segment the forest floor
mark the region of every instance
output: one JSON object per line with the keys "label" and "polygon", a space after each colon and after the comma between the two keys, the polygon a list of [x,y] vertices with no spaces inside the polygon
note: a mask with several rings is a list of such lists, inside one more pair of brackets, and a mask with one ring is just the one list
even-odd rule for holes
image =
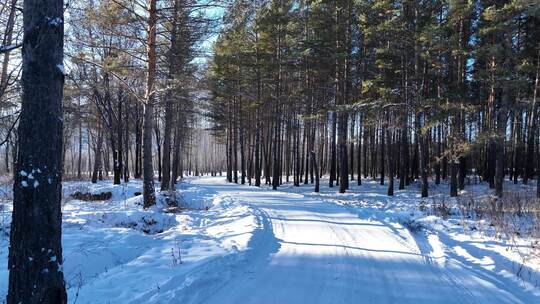
{"label": "forest floor", "polygon": [[[468,186],[461,196],[469,202],[446,199],[447,185],[430,188],[432,198],[426,200],[419,198],[417,186],[413,185],[391,197],[386,197],[386,188],[375,181],[364,181],[362,186],[352,185],[348,194],[337,194],[322,181],[321,193],[314,193],[312,185],[303,185],[298,189],[287,183],[278,191],[226,183],[223,177],[187,178],[179,185],[177,194],[183,208],[180,212],[168,213],[163,195],[158,195],[158,205],[143,212],[140,180],[113,187],[108,180],[94,185],[88,182],[64,182],[63,229],[64,270],[70,303],[416,303],[540,303],[540,266],[536,244],[537,236],[526,233],[535,221],[526,214],[512,220],[520,227],[521,235],[510,235],[484,217],[473,217],[464,206],[488,193],[487,185],[481,184]],[[4,299],[7,289],[7,261],[11,205],[6,195],[0,214],[0,297]],[[106,201],[88,202],[72,199],[69,195],[76,192],[93,193],[112,192],[112,198]],[[529,192],[530,188],[508,184],[516,192]]]}

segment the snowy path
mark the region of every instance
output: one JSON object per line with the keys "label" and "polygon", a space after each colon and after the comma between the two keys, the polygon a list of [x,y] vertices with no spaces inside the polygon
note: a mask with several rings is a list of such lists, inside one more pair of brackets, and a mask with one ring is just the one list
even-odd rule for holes
{"label": "snowy path", "polygon": [[326,203],[318,199],[302,195],[243,186],[227,185],[217,178],[205,178],[190,181],[195,185],[205,188],[219,196],[232,198],[250,206],[255,210],[261,225],[251,239],[246,257],[227,274],[228,281],[213,287],[207,286],[207,293],[197,299],[196,303],[244,303],[423,303],[536,303],[539,299],[535,291],[528,291],[515,280],[495,273],[472,263],[467,264],[446,254],[437,238],[423,239],[418,236],[413,236],[402,226],[361,219],[344,207]]}

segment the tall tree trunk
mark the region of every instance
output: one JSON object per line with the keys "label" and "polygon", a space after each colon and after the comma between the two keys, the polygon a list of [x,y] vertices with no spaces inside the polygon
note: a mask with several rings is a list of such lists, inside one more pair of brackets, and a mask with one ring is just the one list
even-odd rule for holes
{"label": "tall tree trunk", "polygon": [[134,178],[139,179],[141,178],[142,174],[142,135],[140,113],[140,105],[136,103],[135,108],[136,113],[135,118],[135,171]]}
{"label": "tall tree trunk", "polygon": [[260,124],[259,119],[257,119],[256,125],[256,129],[255,150],[255,186],[260,187],[261,183],[261,168],[260,149],[261,143]]}
{"label": "tall tree trunk", "polygon": [[13,190],[14,194],[8,266],[9,272],[7,304],[39,304],[67,303],[62,263],[61,228],[62,221],[61,210],[62,176],[62,104],[64,79],[63,64],[63,39],[64,35],[63,16],[63,0],[25,0],[24,5],[24,35],[22,57],[22,102],[18,133],[18,151]]}
{"label": "tall tree trunk", "polygon": [[314,192],[318,193],[319,192],[320,192],[320,176],[318,167],[317,162],[316,156],[314,151],[311,151],[311,159],[312,165],[314,169],[315,173],[315,185]]}
{"label": "tall tree trunk", "polygon": [[[123,169],[123,164],[122,157],[123,153],[122,150],[123,142],[122,137],[123,139],[122,116],[122,106],[123,100],[122,93],[118,93],[118,104],[116,121],[114,124],[116,130],[116,137],[117,137],[116,141],[117,145],[113,145],[114,160],[113,169],[114,173],[113,178],[114,180],[113,183],[118,186],[121,182],[121,177]],[[115,135],[110,135],[114,137]]]}
{"label": "tall tree trunk", "polygon": [[124,137],[124,149],[123,149],[125,153],[124,155],[123,172],[124,182],[128,184],[130,177],[129,162],[130,142],[131,144],[130,138],[129,117],[128,113],[126,108],[126,112],[124,116],[124,131],[125,131],[123,135]]}
{"label": "tall tree trunk", "polygon": [[147,46],[148,69],[147,73],[146,96],[144,106],[143,147],[143,177],[144,175],[143,185],[144,209],[148,208],[156,204],[155,196],[154,179],[154,174],[152,160],[152,133],[154,114],[155,82],[156,74],[156,31],[157,11],[156,4],[157,0],[149,0],[148,38],[146,48]]}
{"label": "tall tree trunk", "polygon": [[[392,132],[389,130],[387,130],[387,136],[386,140],[388,147],[387,155],[388,173],[389,180],[387,194],[389,196],[393,196],[394,194],[394,177],[395,173],[394,171],[395,167],[394,156],[394,147],[392,137]],[[389,120],[388,123],[390,123]]]}
{"label": "tall tree trunk", "polygon": [[436,176],[435,183],[437,185],[439,185],[441,181],[441,164],[442,144],[442,136],[441,125],[436,126],[436,134],[437,142],[436,140],[437,150],[437,159],[435,165],[435,172]]}
{"label": "tall tree trunk", "polygon": [[159,116],[157,110],[154,115],[154,131],[156,140],[157,156],[158,181],[161,182],[162,178],[162,154],[161,135],[161,131],[158,124]]}
{"label": "tall tree trunk", "polygon": [[[363,149],[362,141],[363,135],[362,137],[363,131],[363,123],[362,119],[364,118],[360,114],[357,139],[358,141],[357,162],[357,184],[358,186],[362,185],[362,147]],[[351,153],[355,153],[352,150]],[[364,155],[365,159],[366,155]]]}
{"label": "tall tree trunk", "polygon": [[171,186],[171,143],[173,119],[173,102],[171,94],[166,97],[165,106],[165,122],[163,138],[163,147],[162,166],[162,170],[161,191],[165,191],[170,190]]}
{"label": "tall tree trunk", "polygon": [[78,109],[79,113],[78,132],[78,155],[77,174],[77,178],[80,179],[82,178],[82,156],[83,142],[82,127],[82,123],[81,110],[80,112],[81,107],[80,102],[80,98],[79,100]]}
{"label": "tall tree trunk", "polygon": [[244,129],[241,125],[240,130],[240,134],[239,138],[240,142],[240,162],[241,180],[241,184],[244,185],[246,180],[246,173],[245,162],[246,164],[245,156],[245,152],[244,133]]}
{"label": "tall tree trunk", "polygon": [[305,165],[304,169],[305,173],[304,178],[304,183],[306,186],[309,182],[310,153],[311,145],[311,135],[310,137],[311,129],[310,131],[311,124],[310,122],[306,122],[304,131],[305,145],[306,145],[305,150]]}
{"label": "tall tree trunk", "polygon": [[330,141],[330,168],[329,187],[333,187],[334,185],[334,181],[336,180],[337,172],[337,148],[336,144],[337,130],[337,115],[336,111],[333,111],[331,115],[332,115],[332,126],[331,124],[332,131]]}
{"label": "tall tree trunk", "polygon": [[234,128],[233,129],[233,175],[234,183],[238,183],[238,123],[236,113],[235,114],[233,120],[233,124]]}
{"label": "tall tree trunk", "polygon": [[[282,30],[283,24],[278,24],[277,44],[276,51],[276,57],[278,64],[278,70],[275,95],[276,96],[275,101],[276,102],[274,116],[274,122],[275,126],[274,135],[274,139],[272,153],[272,162],[273,166],[272,171],[272,186],[273,190],[277,190],[280,183],[280,172],[279,145],[281,134],[281,103],[282,83],[283,77],[282,54]],[[280,2],[280,6],[283,4]]]}
{"label": "tall tree trunk", "polygon": [[227,133],[226,153],[227,165],[227,180],[230,184],[231,183],[233,182],[232,171],[232,128],[230,128],[226,131]]}
{"label": "tall tree trunk", "polygon": [[404,190],[406,185],[406,181],[408,178],[408,171],[406,166],[408,157],[408,148],[409,150],[408,143],[408,131],[407,118],[405,113],[401,119],[402,121],[402,126],[400,140],[400,154],[398,158],[400,162],[399,167],[400,167],[399,172],[400,177],[399,184],[399,190]]}
{"label": "tall tree trunk", "polygon": [[101,170],[102,162],[102,155],[103,137],[101,127],[101,125],[100,125],[97,132],[96,147],[94,154],[95,159],[94,160],[94,166],[92,176],[92,183],[97,183],[97,181],[99,177],[98,175]]}
{"label": "tall tree trunk", "polygon": [[380,176],[381,174],[380,180],[380,184],[384,186],[385,174],[385,158],[386,160],[385,153],[385,138],[387,130],[386,131],[386,126],[382,125],[381,128],[381,133],[380,142],[381,140],[380,149],[381,149],[380,156]]}
{"label": "tall tree trunk", "polygon": [[10,137],[7,137],[6,139],[5,156],[4,160],[5,164],[5,169],[6,173],[10,173],[9,155],[10,153]]}
{"label": "tall tree trunk", "polygon": [[[532,177],[533,173],[534,154],[535,146],[535,140],[537,132],[537,128],[538,102],[538,92],[540,84],[540,48],[538,51],[536,69],[536,76],[535,83],[533,91],[533,100],[529,122],[528,121],[529,129],[527,141],[527,164],[525,167],[525,171],[523,181],[524,184],[527,184],[528,178]],[[538,180],[540,181],[540,171],[536,171],[539,172],[539,176]],[[540,163],[540,159],[536,160]],[[540,192],[540,188],[538,191]]]}
{"label": "tall tree trunk", "polygon": [[507,114],[505,108],[498,109],[497,118],[497,139],[495,155],[496,160],[495,173],[495,192],[498,197],[502,197],[503,195],[504,168],[505,164],[505,151],[504,146],[505,140],[506,122]]}
{"label": "tall tree trunk", "polygon": [[299,187],[300,185],[301,164],[300,151],[300,139],[301,133],[300,129],[301,129],[299,120],[296,117],[296,128],[295,132],[296,136],[295,151],[295,173],[294,186]]}
{"label": "tall tree trunk", "polygon": [[[354,163],[355,153],[354,154],[355,149],[354,140],[351,140],[350,145],[349,153],[350,155],[350,162],[349,166],[350,170],[350,177],[351,181],[354,181],[354,177],[355,171]],[[355,126],[356,114],[352,114],[354,115],[351,115],[351,120],[350,135],[351,139],[353,139],[355,134]]]}
{"label": "tall tree trunk", "polygon": [[339,131],[338,140],[340,159],[339,176],[340,174],[339,183],[339,192],[344,194],[349,187],[348,161],[347,140],[347,128],[348,116],[346,112],[339,112]]}
{"label": "tall tree trunk", "polygon": [[[429,136],[425,133],[430,131],[427,130],[419,132],[421,133],[419,137],[420,141],[420,166],[422,183],[422,187],[421,196],[424,198],[428,197],[429,186],[428,183],[428,173],[429,153],[428,140]],[[426,123],[426,116],[425,112],[423,115],[424,121],[424,127]]]}

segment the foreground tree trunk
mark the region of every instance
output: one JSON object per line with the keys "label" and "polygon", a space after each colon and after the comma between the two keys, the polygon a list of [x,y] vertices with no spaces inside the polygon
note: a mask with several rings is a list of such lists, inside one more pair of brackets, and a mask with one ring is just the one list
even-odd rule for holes
{"label": "foreground tree trunk", "polygon": [[67,303],[67,298],[62,268],[61,227],[62,133],[62,103],[64,78],[63,63],[63,0],[25,0],[24,5],[24,25],[22,85],[22,105],[18,133],[19,144],[13,190],[14,195],[9,257],[9,283],[7,303],[12,304],[23,303],[27,304],[40,303]]}
{"label": "foreground tree trunk", "polygon": [[150,0],[149,5],[148,36],[147,47],[148,65],[146,93],[146,98],[144,106],[143,135],[143,188],[144,208],[148,208],[155,204],[154,171],[153,172],[152,155],[152,135],[154,108],[155,83],[156,71],[156,21],[157,17],[156,0]]}

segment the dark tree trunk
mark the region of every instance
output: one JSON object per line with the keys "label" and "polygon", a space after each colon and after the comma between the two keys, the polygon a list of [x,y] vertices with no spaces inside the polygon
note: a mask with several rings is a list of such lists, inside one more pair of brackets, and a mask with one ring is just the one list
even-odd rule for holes
{"label": "dark tree trunk", "polygon": [[297,119],[296,124],[296,129],[295,134],[296,134],[295,155],[295,173],[294,186],[299,187],[300,185],[301,163],[300,165],[301,160],[300,155],[300,123]]}
{"label": "dark tree trunk", "polygon": [[[538,92],[540,84],[540,50],[539,48],[537,57],[536,74],[535,84],[533,91],[533,103],[530,116],[529,123],[529,130],[527,146],[527,164],[525,167],[525,172],[523,182],[525,185],[527,182],[527,178],[532,177],[533,173],[533,169],[535,144],[535,140],[537,132],[537,128],[538,102]],[[540,186],[540,170],[537,170],[538,174],[538,183]],[[540,199],[540,189],[537,189],[539,197]],[[540,159],[538,157],[536,162],[540,163]],[[540,167],[540,164],[536,165]]]}
{"label": "dark tree trunk", "polygon": [[381,126],[381,139],[380,137],[381,142],[380,147],[381,147],[380,158],[380,176],[381,174],[380,180],[380,184],[384,186],[385,174],[385,140],[386,128],[385,126]]}
{"label": "dark tree trunk", "polygon": [[180,128],[178,123],[177,121],[177,126],[175,126],[174,131],[174,140],[172,166],[171,171],[170,190],[175,191],[176,189],[176,182],[178,178],[179,174],[180,164],[180,159],[181,143]]}
{"label": "dark tree trunk", "polygon": [[154,117],[154,131],[156,139],[157,157],[158,181],[161,182],[162,180],[162,153],[161,136],[161,132],[157,122],[159,120],[159,116],[157,114],[157,110]]}
{"label": "dark tree trunk", "polygon": [[140,113],[140,107],[137,103],[136,107],[135,128],[135,171],[134,176],[136,179],[140,179],[142,175],[142,135]]}
{"label": "dark tree trunk", "polygon": [[393,143],[392,136],[390,131],[387,131],[387,137],[386,139],[388,147],[387,157],[388,171],[389,180],[387,194],[389,196],[393,196],[394,194],[394,174],[395,174],[394,170],[395,168]]}
{"label": "dark tree trunk", "polygon": [[278,116],[280,115],[278,109],[276,109],[276,118],[274,134],[274,140],[272,150],[272,186],[273,190],[277,190],[279,186],[279,152],[278,148],[279,146],[278,144],[280,136],[280,120]]}
{"label": "dark tree trunk", "polygon": [[331,124],[332,131],[330,141],[330,168],[329,187],[333,187],[334,185],[334,181],[336,180],[337,172],[337,149],[336,145],[337,129],[337,113],[333,110],[331,119],[332,121],[332,126]]}
{"label": "dark tree trunk", "polygon": [[81,107],[80,102],[80,98],[79,100],[78,109],[79,113],[78,132],[78,157],[77,174],[77,178],[80,179],[82,178],[82,155],[83,143],[82,126]]}
{"label": "dark tree trunk", "polygon": [[233,137],[232,132],[232,128],[228,127],[230,128],[227,131],[227,145],[226,149],[227,167],[227,181],[230,183],[234,182],[233,181],[232,166],[232,139]]}
{"label": "dark tree trunk", "polygon": [[465,180],[467,172],[467,159],[465,156],[461,156],[459,159],[459,165],[458,184],[458,189],[460,190],[464,190],[465,188]]}
{"label": "dark tree trunk", "polygon": [[[505,151],[504,146],[505,142],[506,130],[507,124],[506,126],[507,113],[504,105],[498,110],[497,117],[497,139],[495,156],[496,160],[495,173],[495,191],[498,198],[503,196],[504,167],[505,167]],[[506,104],[506,98],[508,97],[503,97],[503,103]],[[505,93],[502,94],[505,95]]]}
{"label": "dark tree trunk", "polygon": [[437,139],[437,159],[435,165],[435,172],[436,176],[435,183],[437,185],[439,185],[441,181],[441,164],[442,144],[442,136],[441,127],[440,125],[436,127],[437,133],[436,135]]}
{"label": "dark tree trunk", "polygon": [[129,161],[130,143],[131,143],[130,138],[129,117],[128,113],[126,108],[126,112],[124,116],[124,150],[124,155],[123,172],[124,182],[128,184],[130,177],[129,165]]}
{"label": "dark tree trunk", "polygon": [[156,31],[157,15],[156,0],[150,0],[148,26],[148,39],[147,43],[148,61],[148,71],[146,89],[146,98],[144,106],[143,147],[143,174],[144,178],[143,183],[144,208],[148,208],[155,205],[155,201],[154,174],[152,160],[152,130],[154,117],[155,80],[156,76]]}
{"label": "dark tree trunk", "polygon": [[[412,180],[418,180],[419,176],[418,167],[419,169],[419,141],[420,141],[419,137],[418,132],[415,132],[414,139],[415,143],[414,144],[414,148],[412,165],[411,172],[412,176]],[[419,130],[420,129],[419,122],[419,115],[416,115],[414,124],[415,130]]]}
{"label": "dark tree trunk", "polygon": [[400,165],[399,173],[400,177],[399,186],[399,190],[404,190],[406,185],[406,181],[408,178],[408,171],[406,166],[408,157],[408,153],[405,152],[408,151],[408,140],[407,122],[406,124],[407,118],[405,117],[401,119],[403,119],[404,123],[401,131],[400,146],[400,153],[399,157],[400,162],[399,167]]}
{"label": "dark tree trunk", "polygon": [[309,136],[310,132],[310,123],[306,123],[306,126],[304,130],[305,144],[306,145],[305,152],[305,165],[304,169],[305,173],[304,178],[304,183],[306,186],[309,182],[309,176],[308,178],[309,172],[310,155],[311,143],[311,137]]}
{"label": "dark tree trunk", "polygon": [[[362,123],[362,117],[360,114],[359,122],[357,140],[358,140],[357,163],[357,184],[358,186],[362,185],[362,146],[363,148],[362,141],[363,126]],[[355,153],[352,150],[351,153]]]}
{"label": "dark tree trunk", "polygon": [[487,149],[487,173],[486,171],[487,176],[486,179],[488,180],[489,186],[492,189],[496,188],[495,187],[495,178],[496,156],[496,149],[497,151],[496,142],[492,139],[490,139]]}
{"label": "dark tree trunk", "polygon": [[18,133],[19,144],[13,187],[14,194],[8,266],[9,271],[8,304],[63,304],[67,302],[62,264],[63,262],[61,240],[62,146],[62,104],[64,79],[63,64],[63,0],[25,0],[24,5],[24,35],[22,57],[22,102]]}
{"label": "dark tree trunk", "polygon": [[314,169],[315,173],[315,185],[314,192],[318,193],[319,191],[320,193],[320,182],[319,171],[317,163],[316,156],[314,151],[311,151],[311,159],[312,165]]}
{"label": "dark tree trunk", "polygon": [[[349,153],[350,151],[350,162],[349,166],[350,170],[350,177],[351,181],[354,181],[354,177],[355,171],[354,163],[355,153],[354,154],[355,149],[354,140],[352,140],[351,139]],[[354,113],[351,118],[351,129],[350,127],[351,132],[350,137],[354,139],[355,127],[355,122],[356,116]]]}
{"label": "dark tree trunk", "polygon": [[244,133],[244,128],[241,126],[240,130],[240,134],[239,138],[240,142],[240,162],[241,180],[241,184],[244,185],[246,180],[245,155]]}
{"label": "dark tree trunk", "polygon": [[[113,159],[114,160],[113,167],[113,184],[118,185],[121,183],[121,177],[123,168],[122,155],[123,155],[122,148],[123,129],[122,126],[122,108],[123,98],[121,92],[118,95],[118,101],[117,118],[115,124],[116,134],[117,139],[116,146],[112,144],[114,156]],[[113,138],[115,135],[111,135]]]}
{"label": "dark tree trunk", "polygon": [[238,183],[238,131],[237,118],[235,114],[233,117],[234,122],[233,123],[234,127],[233,132],[233,174],[234,183]]}
{"label": "dark tree trunk", "polygon": [[94,154],[94,166],[92,176],[92,183],[97,183],[98,177],[99,172],[101,171],[102,153],[103,137],[101,129],[101,125],[98,129],[97,133],[96,148]]}
{"label": "dark tree trunk", "polygon": [[368,150],[369,128],[367,130],[365,125],[364,123],[363,128],[364,132],[363,139],[364,137],[363,152],[363,158],[364,167],[363,165],[364,174],[364,178],[367,179],[369,171],[368,168],[368,153],[367,155]]}
{"label": "dark tree trunk", "polygon": [[9,148],[10,148],[10,137],[6,138],[5,159],[4,158],[5,166],[6,173],[10,173],[9,156],[10,152]]}
{"label": "dark tree trunk", "polygon": [[256,136],[255,143],[255,186],[260,187],[261,183],[261,170],[260,149],[261,141],[260,128],[260,124],[259,119],[258,117],[256,124],[256,133],[255,138]]}
{"label": "dark tree trunk", "polygon": [[450,196],[453,197],[457,197],[458,193],[458,187],[457,182],[458,184],[457,177],[459,168],[459,164],[457,162],[453,161],[452,161],[450,165]]}
{"label": "dark tree trunk", "polygon": [[[428,135],[423,133],[419,136],[420,142],[420,165],[422,184],[421,195],[423,198],[428,197],[429,193],[428,192],[428,164],[429,160]],[[429,131],[424,131],[427,132]]]}
{"label": "dark tree trunk", "polygon": [[348,161],[347,140],[347,130],[348,114],[344,112],[339,112],[339,132],[338,136],[339,154],[340,159],[339,174],[339,192],[344,194],[349,187]]}
{"label": "dark tree trunk", "polygon": [[161,191],[166,191],[171,189],[171,141],[173,126],[173,102],[171,94],[166,97],[165,106],[165,116],[163,140],[162,170]]}

